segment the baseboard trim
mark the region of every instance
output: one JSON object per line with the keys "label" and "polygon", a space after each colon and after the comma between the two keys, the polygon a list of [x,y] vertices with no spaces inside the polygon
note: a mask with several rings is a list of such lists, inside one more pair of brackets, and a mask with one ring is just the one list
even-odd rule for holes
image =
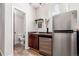
{"label": "baseboard trim", "polygon": [[1,49],[0,48],[0,52],[3,57],[4,55]]}
{"label": "baseboard trim", "polygon": [[29,49],[29,47],[25,47],[25,49]]}

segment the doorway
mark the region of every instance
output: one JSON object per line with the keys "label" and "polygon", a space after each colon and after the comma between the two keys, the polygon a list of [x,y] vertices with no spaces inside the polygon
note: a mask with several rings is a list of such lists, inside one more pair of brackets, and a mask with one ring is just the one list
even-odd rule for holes
{"label": "doorway", "polygon": [[22,11],[16,8],[14,8],[13,13],[13,33],[14,37],[13,42],[13,46],[14,48],[13,47],[14,51],[15,54],[15,49],[19,48],[20,49],[25,49],[25,40],[26,36],[25,38],[26,34],[26,26],[25,13]]}

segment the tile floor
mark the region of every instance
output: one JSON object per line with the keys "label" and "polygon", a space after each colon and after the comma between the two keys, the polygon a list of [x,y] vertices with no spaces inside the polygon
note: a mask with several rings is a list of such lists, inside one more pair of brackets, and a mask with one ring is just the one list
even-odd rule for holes
{"label": "tile floor", "polygon": [[21,45],[16,45],[14,49],[14,56],[43,56],[41,55],[37,52],[31,49],[23,49],[25,48]]}

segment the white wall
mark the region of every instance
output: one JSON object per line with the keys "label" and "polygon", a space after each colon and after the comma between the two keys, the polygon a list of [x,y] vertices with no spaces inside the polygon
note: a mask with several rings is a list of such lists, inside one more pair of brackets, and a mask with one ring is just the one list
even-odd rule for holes
{"label": "white wall", "polygon": [[24,16],[15,15],[15,32],[17,32],[19,34],[23,34],[24,32],[24,19],[25,21]]}
{"label": "white wall", "polygon": [[4,54],[4,19],[5,21],[4,16],[4,4],[1,4],[0,2],[0,53]]}
{"label": "white wall", "polygon": [[13,36],[12,33],[13,33],[12,29],[13,31],[12,26],[12,5],[8,3],[6,3],[5,6],[5,44],[4,42],[5,46],[4,47],[5,51],[4,52],[6,53],[4,53],[6,56],[11,55],[13,55]]}
{"label": "white wall", "polygon": [[34,19],[36,19],[36,14],[35,10],[36,12],[35,8],[33,8],[30,4],[24,3],[14,3],[13,6],[13,8],[16,8],[26,13],[26,38],[25,47],[27,50],[28,46],[28,32],[32,32],[35,31],[34,24],[33,26],[34,22]]}
{"label": "white wall", "polygon": [[0,37],[0,48],[2,52],[2,54],[7,56],[8,55],[13,55],[13,44],[12,46],[13,42],[13,39],[12,32],[13,34],[12,29],[12,8],[11,4],[6,4],[8,3],[4,4],[5,3],[1,4],[0,2],[0,28],[1,26],[0,30],[0,34],[1,32]]}

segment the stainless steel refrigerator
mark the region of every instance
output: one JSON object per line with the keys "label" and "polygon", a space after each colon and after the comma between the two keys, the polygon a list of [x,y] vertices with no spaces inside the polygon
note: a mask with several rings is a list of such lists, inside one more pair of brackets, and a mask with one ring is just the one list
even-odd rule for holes
{"label": "stainless steel refrigerator", "polygon": [[76,49],[76,45],[77,47],[76,42],[76,34],[77,20],[77,11],[73,10],[75,11],[72,11],[68,12],[53,16],[53,55],[56,56],[67,56],[76,55],[77,50]]}

